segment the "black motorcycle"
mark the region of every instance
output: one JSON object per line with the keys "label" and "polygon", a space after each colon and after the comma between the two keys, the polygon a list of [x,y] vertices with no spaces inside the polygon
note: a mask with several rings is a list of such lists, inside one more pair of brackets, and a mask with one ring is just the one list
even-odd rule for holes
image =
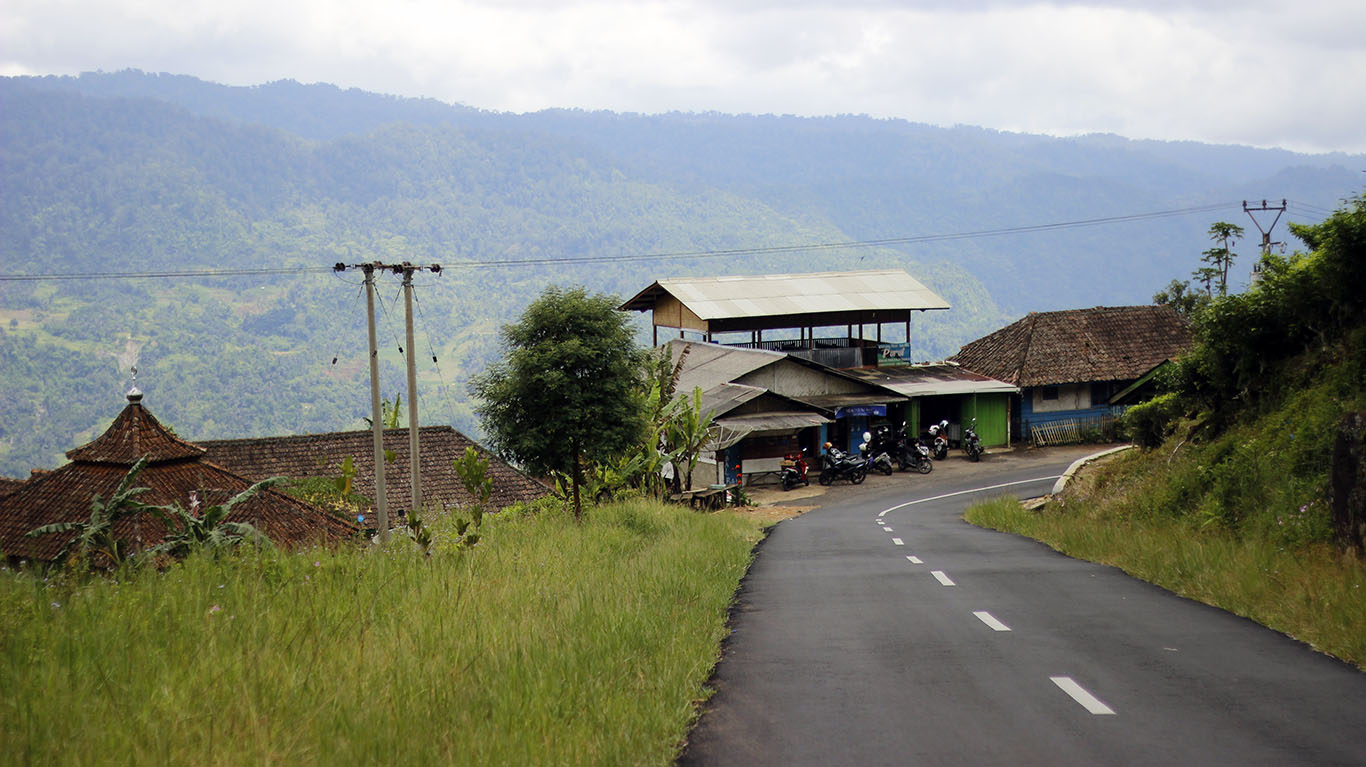
{"label": "black motorcycle", "polygon": [[818,484],[829,486],[837,480],[846,479],[853,484],[859,484],[863,482],[867,473],[865,460],[859,456],[846,453],[830,444],[822,458],[822,469],[818,477]]}
{"label": "black motorcycle", "polygon": [[975,417],[971,420],[971,425],[964,431],[963,440],[963,447],[971,461],[979,461],[985,450],[975,430],[976,421]]}
{"label": "black motorcycle", "polygon": [[892,425],[880,424],[871,429],[872,439],[872,450],[886,453],[896,462],[898,470],[905,471],[913,469],[922,474],[929,474],[934,468],[931,460],[929,450],[915,440],[906,437],[904,421],[899,431],[894,431]]}

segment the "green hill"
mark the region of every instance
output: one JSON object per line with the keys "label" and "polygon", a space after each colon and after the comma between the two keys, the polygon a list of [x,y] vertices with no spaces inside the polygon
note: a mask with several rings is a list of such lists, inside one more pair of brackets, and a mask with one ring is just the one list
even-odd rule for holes
{"label": "green hill", "polygon": [[[717,114],[624,115],[557,110],[519,115],[284,81],[250,88],[227,87],[180,76],[125,72],[66,78],[0,78],[0,383],[10,395],[0,402],[0,475],[60,464],[61,453],[101,430],[116,413],[135,361],[151,408],[188,438],[222,438],[355,428],[369,408],[364,382],[365,326],[356,277],[327,272],[333,262],[408,261],[445,264],[445,274],[418,281],[422,418],[477,432],[463,384],[495,354],[496,331],[551,282],[629,296],[658,277],[905,267],[950,301],[955,309],[916,321],[912,339],[923,358],[939,358],[1028,310],[1145,302],[1203,248],[1209,219],[1241,215],[1234,209],[996,236],[942,239],[933,236],[1200,207],[1295,192],[1294,220],[1311,220],[1359,183],[1352,158],[1091,137],[1065,140],[847,116],[821,119]],[[382,285],[381,360],[386,394],[403,391],[396,284]],[[887,239],[884,245],[719,257],[643,256]],[[204,269],[273,271],[211,278],[129,278]],[[26,275],[85,276],[85,280],[27,280]]]}

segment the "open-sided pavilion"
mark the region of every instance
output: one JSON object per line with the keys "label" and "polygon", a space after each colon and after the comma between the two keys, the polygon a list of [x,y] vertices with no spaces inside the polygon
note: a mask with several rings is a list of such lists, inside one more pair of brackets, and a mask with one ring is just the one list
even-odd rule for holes
{"label": "open-sided pavilion", "polygon": [[[697,332],[710,343],[720,334],[750,333],[750,341],[723,344],[787,352],[840,369],[874,364],[885,324],[904,324],[909,338],[912,313],[951,308],[947,302],[902,269],[790,274],[660,279],[620,306],[623,311],[650,311],[654,345],[659,345],[659,328],[676,329],[681,339],[686,331]],[[845,338],[815,338],[816,329],[846,326]],[[799,338],[764,339],[764,332],[799,330]],[[869,324],[876,328],[875,340],[863,339]]]}

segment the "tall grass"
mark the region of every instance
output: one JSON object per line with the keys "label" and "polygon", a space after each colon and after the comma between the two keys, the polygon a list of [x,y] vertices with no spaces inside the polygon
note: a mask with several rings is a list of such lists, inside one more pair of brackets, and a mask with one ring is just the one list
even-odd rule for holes
{"label": "tall grass", "polygon": [[164,572],[127,572],[119,579],[49,579],[13,572],[0,572],[0,761],[15,764],[668,764],[690,725],[724,634],[727,609],[759,536],[758,523],[733,514],[701,515],[644,501],[595,509],[581,526],[564,514],[500,515],[484,522],[485,542],[470,552],[456,552],[442,545],[443,530],[430,559],[402,539],[379,551],[246,552],[222,558],[194,557]]}

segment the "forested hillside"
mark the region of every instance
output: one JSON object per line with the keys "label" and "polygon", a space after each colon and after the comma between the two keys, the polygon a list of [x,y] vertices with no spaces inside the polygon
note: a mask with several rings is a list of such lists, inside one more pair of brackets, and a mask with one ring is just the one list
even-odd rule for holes
{"label": "forested hillside", "polygon": [[[1064,140],[868,119],[673,114],[656,116],[560,111],[515,115],[289,82],[237,89],[183,77],[126,72],[67,78],[0,79],[0,413],[0,474],[15,476],[60,463],[62,452],[97,434],[117,412],[134,362],[152,411],[187,438],[220,438],[355,428],[367,411],[363,303],[356,274],[332,275],[324,269],[336,262],[388,261],[441,262],[447,271],[418,279],[419,354],[423,419],[477,432],[463,383],[495,354],[496,331],[551,282],[628,296],[658,277],[704,274],[791,272],[902,266],[947,298],[955,309],[916,322],[912,339],[924,358],[940,357],[1027,310],[1147,302],[1155,291],[1194,267],[1210,220],[1235,218],[1240,198],[1291,197],[1293,220],[1313,221],[1360,185],[1361,157],[1316,157],[1242,148],[1136,142],[1110,137]],[[381,343],[386,396],[402,392],[402,318],[395,280],[382,282]],[[1113,224],[940,240],[928,237],[1218,205],[1233,208]],[[898,243],[716,258],[688,256],[588,262],[584,259],[881,240]],[[273,269],[276,273],[204,278],[124,276],[204,269]],[[80,275],[85,279],[25,279],[37,275]]]}

